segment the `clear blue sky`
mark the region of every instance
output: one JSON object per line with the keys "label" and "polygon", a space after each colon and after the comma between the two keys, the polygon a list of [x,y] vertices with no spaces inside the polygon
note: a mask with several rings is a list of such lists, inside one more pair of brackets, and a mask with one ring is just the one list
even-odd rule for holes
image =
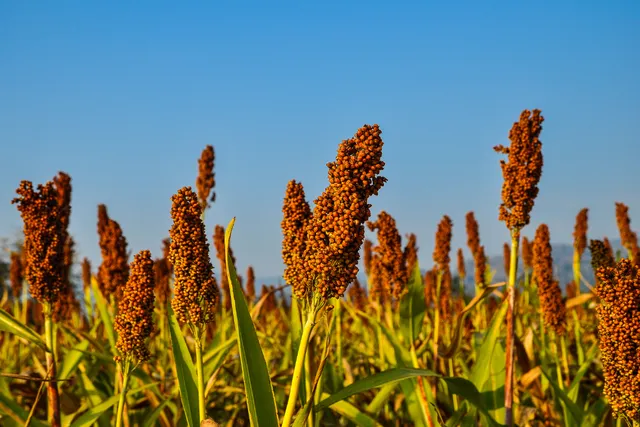
{"label": "clear blue sky", "polygon": [[195,184],[198,155],[207,143],[215,146],[218,201],[207,215],[207,232],[237,216],[233,244],[241,273],[252,263],[259,278],[281,274],[280,241],[281,202],[288,179],[302,180],[311,201],[326,187],[326,163],[333,160],[338,144],[366,123],[379,123],[383,131],[386,185],[372,201],[374,214],[384,209],[396,217],[401,233],[417,233],[422,267],[430,266],[434,232],[443,213],[454,220],[454,248],[465,244],[464,214],[474,209],[481,226],[481,238],[489,253],[498,254],[509,233],[497,217],[502,179],[494,145],[507,142],[508,131],[523,109],[540,108],[546,118],[542,135],[545,164],[532,222],[523,234],[531,236],[539,222],[549,223],[553,242],[570,242],[576,213],[583,207],[590,207],[590,237],[617,236],[613,202],[622,200],[631,206],[632,226],[640,232],[640,143],[638,127],[640,112],[640,1],[621,2],[424,2],[420,5],[391,2],[317,2],[269,2],[269,6],[236,2],[46,2],[0,2],[0,236],[13,237],[21,230],[21,220],[11,200],[21,179],[42,183],[63,169],[73,177],[71,229],[80,255],[99,261],[96,227],[96,204],[105,203],[111,216],[121,224],[133,252],[148,248],[157,256],[170,227],[170,196],[183,186]]}

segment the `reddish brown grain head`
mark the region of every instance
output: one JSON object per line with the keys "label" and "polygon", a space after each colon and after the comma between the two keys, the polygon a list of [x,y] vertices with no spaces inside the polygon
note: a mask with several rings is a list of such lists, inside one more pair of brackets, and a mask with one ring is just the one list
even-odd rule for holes
{"label": "reddish brown grain head", "polygon": [[10,259],[9,276],[9,280],[11,285],[12,291],[13,296],[15,300],[19,299],[22,294],[23,285],[24,277],[24,272],[21,258],[22,258],[21,254],[17,252],[11,252]]}
{"label": "reddish brown grain head", "polygon": [[213,146],[207,145],[201,154],[201,156],[198,161],[198,165],[199,171],[196,182],[196,188],[198,193],[198,197],[203,211],[210,206],[209,202],[215,202],[215,192],[212,191],[215,186],[215,180],[214,167],[215,155]]}
{"label": "reddish brown grain head", "polygon": [[91,287],[91,274],[92,276],[91,268],[91,264],[88,258],[85,257],[81,265],[82,273],[81,272],[82,276],[83,289],[87,289]]}
{"label": "reddish brown grain head", "polygon": [[292,180],[287,184],[282,211],[283,211],[283,219],[281,223],[281,229],[283,234],[282,249],[282,257],[285,265],[284,278],[286,282],[292,286],[293,294],[298,298],[304,298],[310,288],[307,282],[306,273],[305,251],[307,243],[307,234],[308,224],[312,216],[311,210],[307,201],[302,183]]}
{"label": "reddish brown grain head", "polygon": [[[595,273],[601,267],[615,267],[615,260],[611,251],[610,245],[607,249],[607,245],[603,241],[597,240],[590,240],[589,248],[591,255],[591,264]],[[597,273],[596,278],[597,280]]]}
{"label": "reddish brown grain head", "polygon": [[542,127],[543,117],[540,110],[535,109],[531,112],[525,109],[521,114],[519,121],[514,124],[509,134],[511,143],[508,148],[501,145],[494,147],[495,151],[507,155],[507,160],[500,161],[503,176],[502,201],[499,212],[499,219],[505,222],[508,229],[517,232],[530,222],[530,213],[534,205],[535,199],[538,193],[538,184],[541,176],[543,164],[542,144],[539,138]]}
{"label": "reddish brown grain head", "polygon": [[505,242],[503,245],[503,262],[505,277],[507,278],[509,277],[510,269],[510,265],[511,249],[509,244]]}
{"label": "reddish brown grain head", "polygon": [[171,297],[171,288],[170,286],[171,272],[167,258],[163,258],[155,259],[154,264],[155,292],[157,302],[163,309]]}
{"label": "reddish brown grain head", "polygon": [[543,317],[545,324],[559,335],[564,335],[566,332],[566,311],[565,306],[562,300],[562,295],[559,283],[553,278],[553,264],[549,230],[547,224],[541,224],[536,231],[533,250],[534,254],[534,266],[533,273],[538,290]]}
{"label": "reddish brown grain head", "polygon": [[73,262],[74,253],[74,249],[75,242],[68,234],[67,235],[63,251],[63,283],[60,292],[60,296],[54,305],[53,314],[54,321],[69,321],[74,313],[78,313],[80,310],[80,305],[76,297],[73,285],[70,280],[71,270]]}
{"label": "reddish brown grain head", "polygon": [[414,233],[410,233],[407,237],[408,240],[404,250],[404,256],[406,263],[408,273],[408,277],[410,277],[418,261],[418,255],[417,238]]}
{"label": "reddish brown grain head", "polygon": [[344,141],[339,145],[336,160],[327,164],[328,170],[329,185],[325,190],[314,202],[313,216],[307,227],[307,245],[304,259],[308,263],[307,274],[307,283],[313,283],[314,292],[326,300],[333,297],[341,297],[349,284],[353,282],[358,272],[359,251],[364,239],[364,226],[371,214],[368,202],[369,197],[377,194],[387,179],[379,175],[383,169],[381,132],[378,125],[366,125],[357,131],[353,138]]}
{"label": "reddish brown grain head", "polygon": [[484,246],[479,246],[479,247],[474,257],[474,262],[475,284],[480,287],[483,287],[487,285],[486,281],[486,277],[487,261],[484,249]]}
{"label": "reddish brown grain head", "polygon": [[523,237],[521,244],[522,258],[523,264],[525,269],[529,269],[529,270],[533,268],[533,246],[527,237]]}
{"label": "reddish brown grain head", "polygon": [[370,274],[373,243],[370,240],[366,239],[364,240],[363,249],[363,265],[365,270],[365,274],[368,276]]}
{"label": "reddish brown grain head", "polygon": [[174,296],[171,303],[179,322],[200,326],[214,321],[215,309],[219,299],[219,293],[213,272],[213,268],[209,256],[209,245],[206,237],[204,224],[201,218],[202,211],[196,194],[188,187],[183,187],[172,198],[171,214],[173,222],[170,232],[171,243],[170,247],[169,260],[173,266],[175,279],[174,286]]}
{"label": "reddish brown grain head", "polygon": [[435,238],[435,248],[433,254],[433,259],[439,272],[443,273],[449,269],[452,232],[452,228],[453,224],[450,218],[446,214],[439,223]]}
{"label": "reddish brown grain head", "polygon": [[640,420],[640,360],[640,340],[637,335],[640,330],[640,269],[629,260],[623,259],[616,266],[598,268],[598,283],[594,291],[601,300],[597,308],[599,344],[605,382],[604,392],[616,416],[624,416],[636,421]]}
{"label": "reddish brown grain head", "polygon": [[620,233],[622,246],[628,251],[630,258],[632,258],[635,263],[640,263],[640,249],[638,242],[637,234],[631,229],[630,223],[630,219],[628,211],[629,210],[628,206],[622,203],[616,202],[616,217],[617,223]]}
{"label": "reddish brown grain head", "polygon": [[38,185],[37,190],[33,190],[33,183],[23,180],[16,191],[19,196],[11,202],[16,204],[23,220],[24,244],[27,260],[26,277],[30,285],[30,295],[42,303],[55,303],[59,296],[60,290],[63,285],[63,276],[65,235],[62,221],[60,220],[61,214],[57,199],[57,193],[52,181],[42,185]]}
{"label": "reddish brown grain head", "polygon": [[356,309],[363,311],[365,310],[367,304],[367,300],[366,293],[364,289],[357,278],[356,278],[353,283],[349,288],[347,293],[349,299]]}
{"label": "reddish brown grain head", "polygon": [[402,248],[401,237],[397,229],[395,219],[385,211],[379,213],[377,220],[368,222],[367,225],[371,231],[377,231],[377,235],[378,245],[374,248],[374,252],[380,257],[380,262],[378,274],[382,274],[382,281],[390,287],[392,296],[396,299],[400,299],[406,291],[406,286],[409,275],[405,255]]}
{"label": "reddish brown grain head", "polygon": [[457,252],[457,269],[459,277],[464,281],[464,279],[466,276],[466,269],[464,256],[462,248],[459,248]]}
{"label": "reddish brown grain head", "polygon": [[476,254],[480,247],[479,226],[475,218],[474,212],[472,211],[467,213],[465,218],[466,222],[467,243],[470,250],[472,256],[475,257]]}
{"label": "reddish brown grain head", "polygon": [[150,359],[150,353],[146,343],[154,328],[153,316],[154,308],[154,263],[151,258],[151,254],[149,250],[144,250],[135,255],[130,267],[131,272],[122,294],[114,324],[114,328],[118,334],[116,347],[120,354],[114,358],[118,361],[129,358],[135,362],[142,362]]}
{"label": "reddish brown grain head", "polygon": [[127,241],[118,222],[110,218],[104,205],[98,205],[98,221],[99,243],[101,249],[102,263],[99,267],[97,277],[99,286],[104,296],[108,299],[112,294],[118,300],[128,279],[129,270],[127,246]]}
{"label": "reddish brown grain head", "polygon": [[391,285],[383,280],[384,275],[381,255],[373,254],[371,260],[370,275],[369,273],[368,279],[370,290],[370,295],[372,300],[380,304],[383,304],[391,298]]}
{"label": "reddish brown grain head", "polygon": [[574,239],[574,249],[581,257],[584,252],[586,248],[587,244],[588,217],[588,208],[584,208],[576,215],[576,221],[573,235]]}
{"label": "reddish brown grain head", "polygon": [[256,294],[255,289],[255,275],[254,270],[252,266],[248,266],[246,275],[247,279],[245,287],[247,300],[253,302],[255,299]]}

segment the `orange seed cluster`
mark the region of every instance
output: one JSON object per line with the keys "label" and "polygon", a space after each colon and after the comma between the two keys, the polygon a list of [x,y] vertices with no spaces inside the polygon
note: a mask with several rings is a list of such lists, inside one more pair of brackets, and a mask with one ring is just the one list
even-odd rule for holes
{"label": "orange seed cluster", "polygon": [[129,271],[127,247],[127,242],[125,237],[119,224],[108,216],[107,210],[105,205],[98,205],[98,224],[99,244],[101,249],[102,263],[99,267],[97,278],[100,289],[105,297],[108,298],[113,294],[117,300],[121,295],[122,291],[128,279]]}
{"label": "orange seed cluster", "polygon": [[201,218],[202,211],[196,194],[188,187],[182,187],[172,198],[171,214],[173,222],[170,232],[171,241],[169,255],[169,260],[174,270],[174,296],[171,303],[177,318],[181,324],[187,323],[199,327],[214,321],[215,309],[219,299],[219,293],[213,272],[213,268],[209,256],[209,245],[206,238],[204,224]]}
{"label": "orange seed cluster", "polygon": [[640,351],[640,269],[629,260],[623,258],[616,266],[598,268],[598,283],[594,291],[601,301],[597,308],[599,343],[605,383],[604,392],[616,416],[624,415],[632,420],[639,421],[640,417]]}
{"label": "orange seed cluster", "polygon": [[21,214],[24,225],[24,249],[26,253],[27,266],[25,275],[30,285],[30,295],[42,303],[48,303],[52,304],[56,302],[63,284],[63,264],[65,236],[60,218],[61,214],[57,199],[57,193],[52,181],[37,186],[37,191],[34,191],[32,182],[22,181],[19,187],[16,191],[19,196],[13,200]]}
{"label": "orange seed cluster", "polygon": [[402,248],[401,237],[397,229],[395,219],[385,211],[380,212],[376,221],[368,221],[367,225],[371,231],[377,231],[378,244],[373,250],[379,257],[379,273],[382,281],[391,291],[392,296],[398,301],[406,291],[406,286],[409,275],[406,258]]}
{"label": "orange seed cluster", "polygon": [[631,228],[630,223],[630,219],[628,211],[629,210],[628,206],[622,203],[616,202],[616,218],[621,238],[621,242],[624,248],[627,249],[630,258],[636,263],[640,263],[640,248],[638,244],[638,238],[636,233]]}
{"label": "orange seed cluster", "polygon": [[517,232],[530,222],[530,213],[533,207],[535,199],[538,193],[538,183],[541,177],[543,164],[542,145],[539,137],[544,119],[540,110],[534,108],[532,112],[525,110],[521,113],[519,121],[515,123],[510,131],[509,136],[511,143],[508,148],[501,145],[494,147],[495,151],[507,155],[507,161],[503,160],[500,161],[503,176],[502,201],[499,212],[499,219],[505,222],[508,229]]}
{"label": "orange seed cluster", "polygon": [[549,229],[546,224],[541,224],[536,231],[533,250],[534,256],[534,265],[533,274],[536,282],[545,324],[554,331],[558,335],[564,335],[566,332],[566,310],[562,298],[562,294],[559,284],[553,277],[553,267],[552,252]]}
{"label": "orange seed cluster", "polygon": [[584,252],[586,248],[587,244],[588,217],[588,208],[584,208],[576,215],[576,222],[573,235],[574,239],[574,249],[581,257]]}
{"label": "orange seed cluster", "polygon": [[150,353],[146,343],[154,328],[153,323],[154,301],[154,263],[151,258],[151,253],[147,250],[143,250],[134,256],[129,276],[123,291],[118,307],[118,312],[115,318],[114,327],[119,336],[116,345],[120,355],[115,358],[117,362],[129,358],[137,362],[142,362],[150,359]]}
{"label": "orange seed cluster", "polygon": [[199,171],[196,182],[196,186],[200,203],[203,211],[210,206],[209,201],[209,195],[211,194],[210,202],[215,202],[215,192],[212,191],[215,185],[214,163],[215,159],[214,147],[208,144],[202,152],[198,162]]}

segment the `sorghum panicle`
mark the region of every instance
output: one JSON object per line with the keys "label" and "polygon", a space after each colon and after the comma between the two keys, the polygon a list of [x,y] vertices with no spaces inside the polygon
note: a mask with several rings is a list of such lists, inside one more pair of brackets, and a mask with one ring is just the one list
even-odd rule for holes
{"label": "sorghum panicle", "polygon": [[479,226],[475,218],[474,212],[470,210],[466,215],[465,219],[466,223],[467,243],[473,258],[476,254],[480,247],[479,230]]}
{"label": "sorghum panicle", "polygon": [[629,207],[622,203],[616,202],[616,217],[617,223],[620,233],[622,246],[627,250],[635,263],[640,263],[640,248],[638,245],[638,238],[636,233],[631,229],[630,222],[630,218],[628,213]]}
{"label": "sorghum panicle", "polygon": [[462,248],[459,248],[457,252],[457,268],[458,274],[462,281],[463,281],[466,276],[466,269],[464,257]]}
{"label": "sorghum panicle", "polygon": [[[597,240],[590,240],[589,248],[591,255],[591,264],[594,272],[597,272],[600,267],[614,267],[616,262],[610,250],[603,241]],[[597,274],[596,277],[597,280]]]}
{"label": "sorghum panicle", "polygon": [[406,286],[409,275],[405,255],[402,248],[401,237],[397,229],[395,219],[385,211],[380,212],[376,221],[368,221],[367,225],[371,231],[377,231],[378,244],[373,250],[380,258],[380,269],[381,279],[386,285],[390,287],[392,296],[398,301],[406,291]]}
{"label": "sorghum panicle", "polygon": [[84,257],[82,264],[82,277],[83,289],[87,289],[91,287],[91,264],[88,258]]}
{"label": "sorghum panicle", "polygon": [[450,260],[450,253],[452,233],[452,228],[453,224],[450,218],[446,214],[439,223],[435,239],[435,248],[433,254],[433,259],[436,264],[438,270],[442,273],[449,268]]}
{"label": "sorghum panicle", "polygon": [[507,278],[509,278],[510,270],[510,265],[511,249],[509,244],[505,242],[503,245],[503,261],[505,276]]}
{"label": "sorghum panicle", "polygon": [[209,245],[206,237],[204,224],[201,218],[202,211],[196,194],[188,187],[182,187],[172,198],[171,214],[173,222],[170,232],[171,243],[170,247],[169,260],[173,266],[175,279],[174,286],[174,296],[171,303],[177,318],[181,324],[188,323],[198,327],[214,321],[216,305],[219,299],[219,293],[213,272],[213,268],[209,256]]}
{"label": "sorghum panicle", "polygon": [[341,297],[350,283],[355,279],[358,271],[359,252],[364,239],[364,226],[371,214],[368,202],[369,197],[377,194],[387,180],[378,174],[383,170],[382,151],[383,142],[380,136],[381,132],[378,125],[366,125],[357,131],[354,137],[340,143],[335,162],[327,163],[329,185],[315,201],[312,219],[307,225],[307,245],[304,259],[308,263],[306,283],[313,284],[314,292],[326,300],[333,297]]}
{"label": "sorghum panicle", "polygon": [[14,299],[17,300],[19,299],[22,293],[24,277],[24,272],[21,259],[21,254],[17,252],[11,252],[10,259],[9,275],[9,279],[11,286]]}
{"label": "sorghum panicle", "polygon": [[391,293],[390,284],[383,279],[384,275],[382,262],[382,258],[377,254],[373,254],[370,263],[370,272],[368,278],[371,299],[381,304],[390,299]]}
{"label": "sorghum panicle", "polygon": [[431,269],[433,270],[429,270],[425,273],[424,282],[425,286],[424,287],[424,292],[426,305],[428,306],[432,303],[435,303],[435,299],[436,279],[437,274],[435,269]]}
{"label": "sorghum panicle", "polygon": [[372,250],[373,244],[370,240],[366,239],[364,240],[363,249],[363,265],[365,270],[365,274],[368,276],[370,273],[371,266]]}
{"label": "sorghum panicle", "polygon": [[349,299],[357,310],[365,311],[367,297],[365,291],[357,278],[356,278],[352,284],[347,291]]}
{"label": "sorghum panicle", "polygon": [[549,230],[547,224],[541,224],[536,231],[533,250],[534,256],[534,267],[533,272],[538,290],[544,321],[547,326],[555,331],[556,335],[564,335],[566,332],[566,311],[559,283],[553,277],[553,264]]}
{"label": "sorghum panicle", "polygon": [[57,199],[57,193],[52,181],[37,186],[37,191],[34,191],[32,182],[22,181],[19,187],[16,191],[19,196],[13,200],[21,214],[24,225],[24,248],[26,252],[27,264],[25,275],[30,285],[29,289],[31,296],[40,302],[53,304],[58,300],[60,290],[63,285],[64,237],[63,225],[60,219],[61,215]]}
{"label": "sorghum panicle", "polygon": [[100,289],[105,297],[108,298],[113,294],[118,300],[121,295],[123,289],[128,279],[129,271],[127,247],[127,241],[118,223],[109,217],[105,205],[98,205],[98,222],[99,244],[101,249],[102,263],[99,267],[97,277]]}
{"label": "sorghum panicle", "polygon": [[142,362],[150,359],[150,353],[146,342],[153,330],[154,294],[154,263],[151,258],[151,254],[149,250],[144,250],[135,255],[130,267],[130,273],[118,305],[118,312],[115,318],[114,327],[118,335],[116,346],[120,354],[114,358],[117,361],[129,358],[137,362]]}
{"label": "sorghum panicle", "polygon": [[626,258],[614,266],[598,268],[598,283],[595,288],[595,293],[601,299],[597,308],[599,344],[605,382],[604,392],[616,416],[624,415],[629,418],[636,421],[640,420],[640,360],[640,300],[640,269]]}
{"label": "sorghum panicle", "polygon": [[312,215],[308,202],[306,201],[304,189],[302,183],[291,180],[287,185],[282,209],[283,213],[283,219],[281,223],[281,229],[283,234],[282,249],[282,257],[285,265],[284,278],[287,283],[292,286],[293,294],[298,298],[302,298],[306,295],[308,286],[306,282],[306,268],[305,252],[307,236],[307,227]]}
{"label": "sorghum panicle", "polygon": [[408,240],[404,250],[404,257],[406,261],[408,276],[410,278],[418,261],[418,255],[417,238],[414,233],[410,233],[407,237]]}
{"label": "sorghum panicle", "polygon": [[165,257],[154,260],[154,265],[155,291],[156,298],[159,304],[163,309],[171,297],[171,289],[170,285],[171,273],[168,260]]}
{"label": "sorghum panicle", "polygon": [[481,288],[487,285],[485,276],[487,265],[487,260],[485,255],[484,246],[479,246],[476,253],[474,257],[475,284]]}
{"label": "sorghum panicle", "polygon": [[196,182],[196,186],[200,203],[203,211],[207,209],[210,206],[209,201],[209,195],[211,194],[210,202],[215,202],[215,192],[212,191],[215,186],[215,180],[214,167],[215,155],[213,145],[207,145],[201,154],[201,156],[198,161],[199,173]]}
{"label": "sorghum panicle", "polygon": [[255,292],[255,275],[254,270],[252,266],[248,266],[246,275],[247,279],[245,287],[247,300],[251,302],[255,300],[256,293]]}
{"label": "sorghum panicle", "polygon": [[614,253],[613,249],[609,240],[607,237],[604,237],[603,242],[604,245],[607,253],[609,257],[615,261],[616,261],[616,256]]}
{"label": "sorghum panicle", "polygon": [[534,201],[538,193],[538,185],[542,172],[543,163],[542,144],[539,138],[542,127],[543,117],[540,110],[535,109],[531,112],[525,109],[521,114],[519,121],[515,123],[510,131],[509,136],[511,143],[508,148],[501,145],[494,147],[495,151],[507,155],[507,160],[500,161],[503,176],[502,201],[499,212],[499,219],[505,222],[508,229],[517,232],[529,223],[531,210],[534,205]]}
{"label": "sorghum panicle", "polygon": [[574,239],[574,249],[581,257],[584,252],[586,248],[587,244],[588,217],[588,208],[584,208],[576,215],[576,222],[574,231],[573,235]]}

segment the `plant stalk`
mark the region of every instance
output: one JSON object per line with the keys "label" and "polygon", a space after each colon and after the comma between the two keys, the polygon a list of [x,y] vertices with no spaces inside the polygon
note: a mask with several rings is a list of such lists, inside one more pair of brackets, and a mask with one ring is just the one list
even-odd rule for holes
{"label": "plant stalk", "polygon": [[311,333],[314,327],[317,314],[317,309],[312,306],[308,314],[302,333],[300,344],[296,358],[289,397],[287,403],[285,412],[282,423],[282,427],[289,427],[292,421],[299,391],[300,383],[305,362],[305,357],[310,339]]}
{"label": "plant stalk", "polygon": [[124,363],[124,365],[122,368],[122,376],[123,374],[121,391],[118,403],[116,421],[116,427],[121,427],[123,419],[124,407],[126,400],[126,394],[129,380],[130,368],[130,359],[127,358]]}
{"label": "plant stalk", "polygon": [[505,367],[506,372],[505,383],[505,423],[508,427],[513,425],[513,397],[514,389],[513,385],[514,381],[514,324],[515,302],[515,285],[517,274],[517,266],[519,239],[519,229],[512,229],[511,234],[512,240],[510,258],[510,264],[508,290],[507,330],[506,337],[506,344]]}
{"label": "plant stalk", "polygon": [[197,337],[195,342],[196,360],[196,368],[197,382],[199,406],[199,422],[200,422],[206,419],[205,396],[205,389],[203,369],[203,364],[202,349],[203,345],[202,341],[204,336],[204,330],[201,330],[200,327],[196,327]]}
{"label": "plant stalk", "polygon": [[55,346],[53,330],[52,307],[50,303],[46,302],[43,304],[45,320],[45,340],[48,351],[46,352],[47,374],[48,378],[53,380],[47,383],[48,409],[48,420],[52,427],[60,427],[60,406],[58,388],[56,378],[57,374],[53,350]]}

